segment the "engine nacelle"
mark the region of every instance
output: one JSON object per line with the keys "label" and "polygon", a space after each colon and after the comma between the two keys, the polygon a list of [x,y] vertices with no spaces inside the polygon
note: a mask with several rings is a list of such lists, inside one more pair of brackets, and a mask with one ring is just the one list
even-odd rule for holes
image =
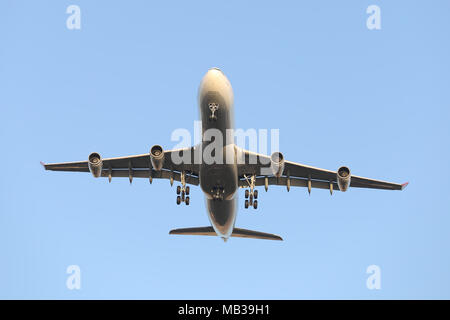
{"label": "engine nacelle", "polygon": [[350,185],[351,178],[351,174],[349,168],[344,166],[342,167],[340,167],[337,172],[337,183],[339,187],[340,191],[345,192],[348,188]]}
{"label": "engine nacelle", "polygon": [[102,170],[102,161],[101,156],[97,153],[94,152],[90,154],[88,158],[88,164],[89,170],[95,178],[97,178],[101,176]]}
{"label": "engine nacelle", "polygon": [[271,160],[271,168],[272,172],[276,177],[280,177],[283,173],[284,169],[284,158],[281,152],[273,152],[270,158]]}
{"label": "engine nacelle", "polygon": [[150,157],[153,169],[157,170],[155,171],[159,171],[162,169],[164,161],[164,153],[163,148],[159,145],[154,145],[150,150]]}

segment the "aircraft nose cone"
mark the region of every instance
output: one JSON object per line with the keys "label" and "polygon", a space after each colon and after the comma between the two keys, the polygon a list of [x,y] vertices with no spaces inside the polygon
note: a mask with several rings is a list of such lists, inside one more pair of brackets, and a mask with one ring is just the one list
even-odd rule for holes
{"label": "aircraft nose cone", "polygon": [[210,71],[215,71],[213,70],[218,71],[222,73],[223,73],[221,69],[217,67],[213,67],[208,70]]}
{"label": "aircraft nose cone", "polygon": [[218,77],[224,77],[225,75],[222,70],[216,67],[215,67],[208,69],[207,75]]}

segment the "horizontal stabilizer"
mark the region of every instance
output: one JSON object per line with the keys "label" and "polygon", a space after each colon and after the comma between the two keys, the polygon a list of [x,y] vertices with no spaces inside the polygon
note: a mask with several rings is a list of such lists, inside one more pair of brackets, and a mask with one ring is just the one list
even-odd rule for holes
{"label": "horizontal stabilizer", "polygon": [[208,226],[210,227],[199,227],[185,228],[175,229],[170,231],[169,234],[182,235],[197,235],[214,236],[218,236],[212,226]]}
{"label": "horizontal stabilizer", "polygon": [[256,231],[244,229],[236,228],[234,228],[231,236],[234,237],[252,238],[257,239],[275,240],[279,240],[281,241],[283,240],[280,236],[273,234]]}
{"label": "horizontal stabilizer", "polygon": [[[234,228],[231,237],[253,238],[256,239],[279,240],[284,240],[280,236],[268,233],[237,228]],[[213,236],[217,236],[217,234],[211,225],[207,227],[202,227],[184,228],[171,230],[168,234],[183,235],[196,235]]]}

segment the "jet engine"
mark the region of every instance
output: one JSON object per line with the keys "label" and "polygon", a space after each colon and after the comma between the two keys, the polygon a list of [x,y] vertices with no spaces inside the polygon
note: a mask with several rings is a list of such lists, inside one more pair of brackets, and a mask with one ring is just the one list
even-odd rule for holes
{"label": "jet engine", "polygon": [[159,171],[162,169],[164,161],[164,153],[163,148],[159,145],[154,145],[150,150],[150,157],[153,168],[157,171]]}
{"label": "jet engine", "polygon": [[271,160],[271,168],[272,172],[276,177],[280,177],[283,173],[284,169],[284,158],[281,152],[273,152],[270,158]]}
{"label": "jet engine", "polygon": [[340,191],[344,192],[347,191],[347,190],[350,185],[351,178],[351,174],[349,168],[344,166],[342,167],[340,167],[337,172],[337,183],[339,187]]}
{"label": "jet engine", "polygon": [[88,158],[88,164],[89,170],[95,178],[97,178],[101,176],[102,170],[102,161],[101,156],[97,153],[94,152],[90,154]]}

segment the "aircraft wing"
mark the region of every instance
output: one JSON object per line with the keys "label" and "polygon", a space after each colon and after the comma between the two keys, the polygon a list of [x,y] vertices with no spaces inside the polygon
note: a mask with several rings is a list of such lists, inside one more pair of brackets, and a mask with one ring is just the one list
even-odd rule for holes
{"label": "aircraft wing", "polygon": [[[337,183],[337,172],[288,161],[284,161],[284,167],[279,177],[275,176],[271,168],[271,157],[241,149],[240,152],[241,162],[238,166],[239,178],[239,187],[249,187],[249,177],[255,176],[255,186],[279,185],[299,187],[316,188],[335,190],[340,190]],[[408,183],[401,184],[372,179],[358,176],[351,175],[350,183],[350,187],[392,190],[402,190],[406,187]]]}
{"label": "aircraft wing", "polygon": [[[199,166],[195,164],[186,164],[178,161],[174,161],[176,155],[180,157],[187,152],[191,154],[191,160],[194,156],[194,147],[189,148],[164,151],[162,166],[161,170],[156,170],[152,166],[149,153],[145,154],[113,158],[109,158],[101,159],[102,165],[101,172],[99,176],[106,177],[110,180],[114,177],[128,177],[131,183],[133,178],[164,179],[181,181],[182,172],[185,172],[185,180],[186,184],[199,185]],[[46,170],[77,172],[89,172],[89,161],[80,161],[76,162],[52,163],[47,164],[40,162]],[[189,161],[189,163],[193,163],[195,161]]]}

